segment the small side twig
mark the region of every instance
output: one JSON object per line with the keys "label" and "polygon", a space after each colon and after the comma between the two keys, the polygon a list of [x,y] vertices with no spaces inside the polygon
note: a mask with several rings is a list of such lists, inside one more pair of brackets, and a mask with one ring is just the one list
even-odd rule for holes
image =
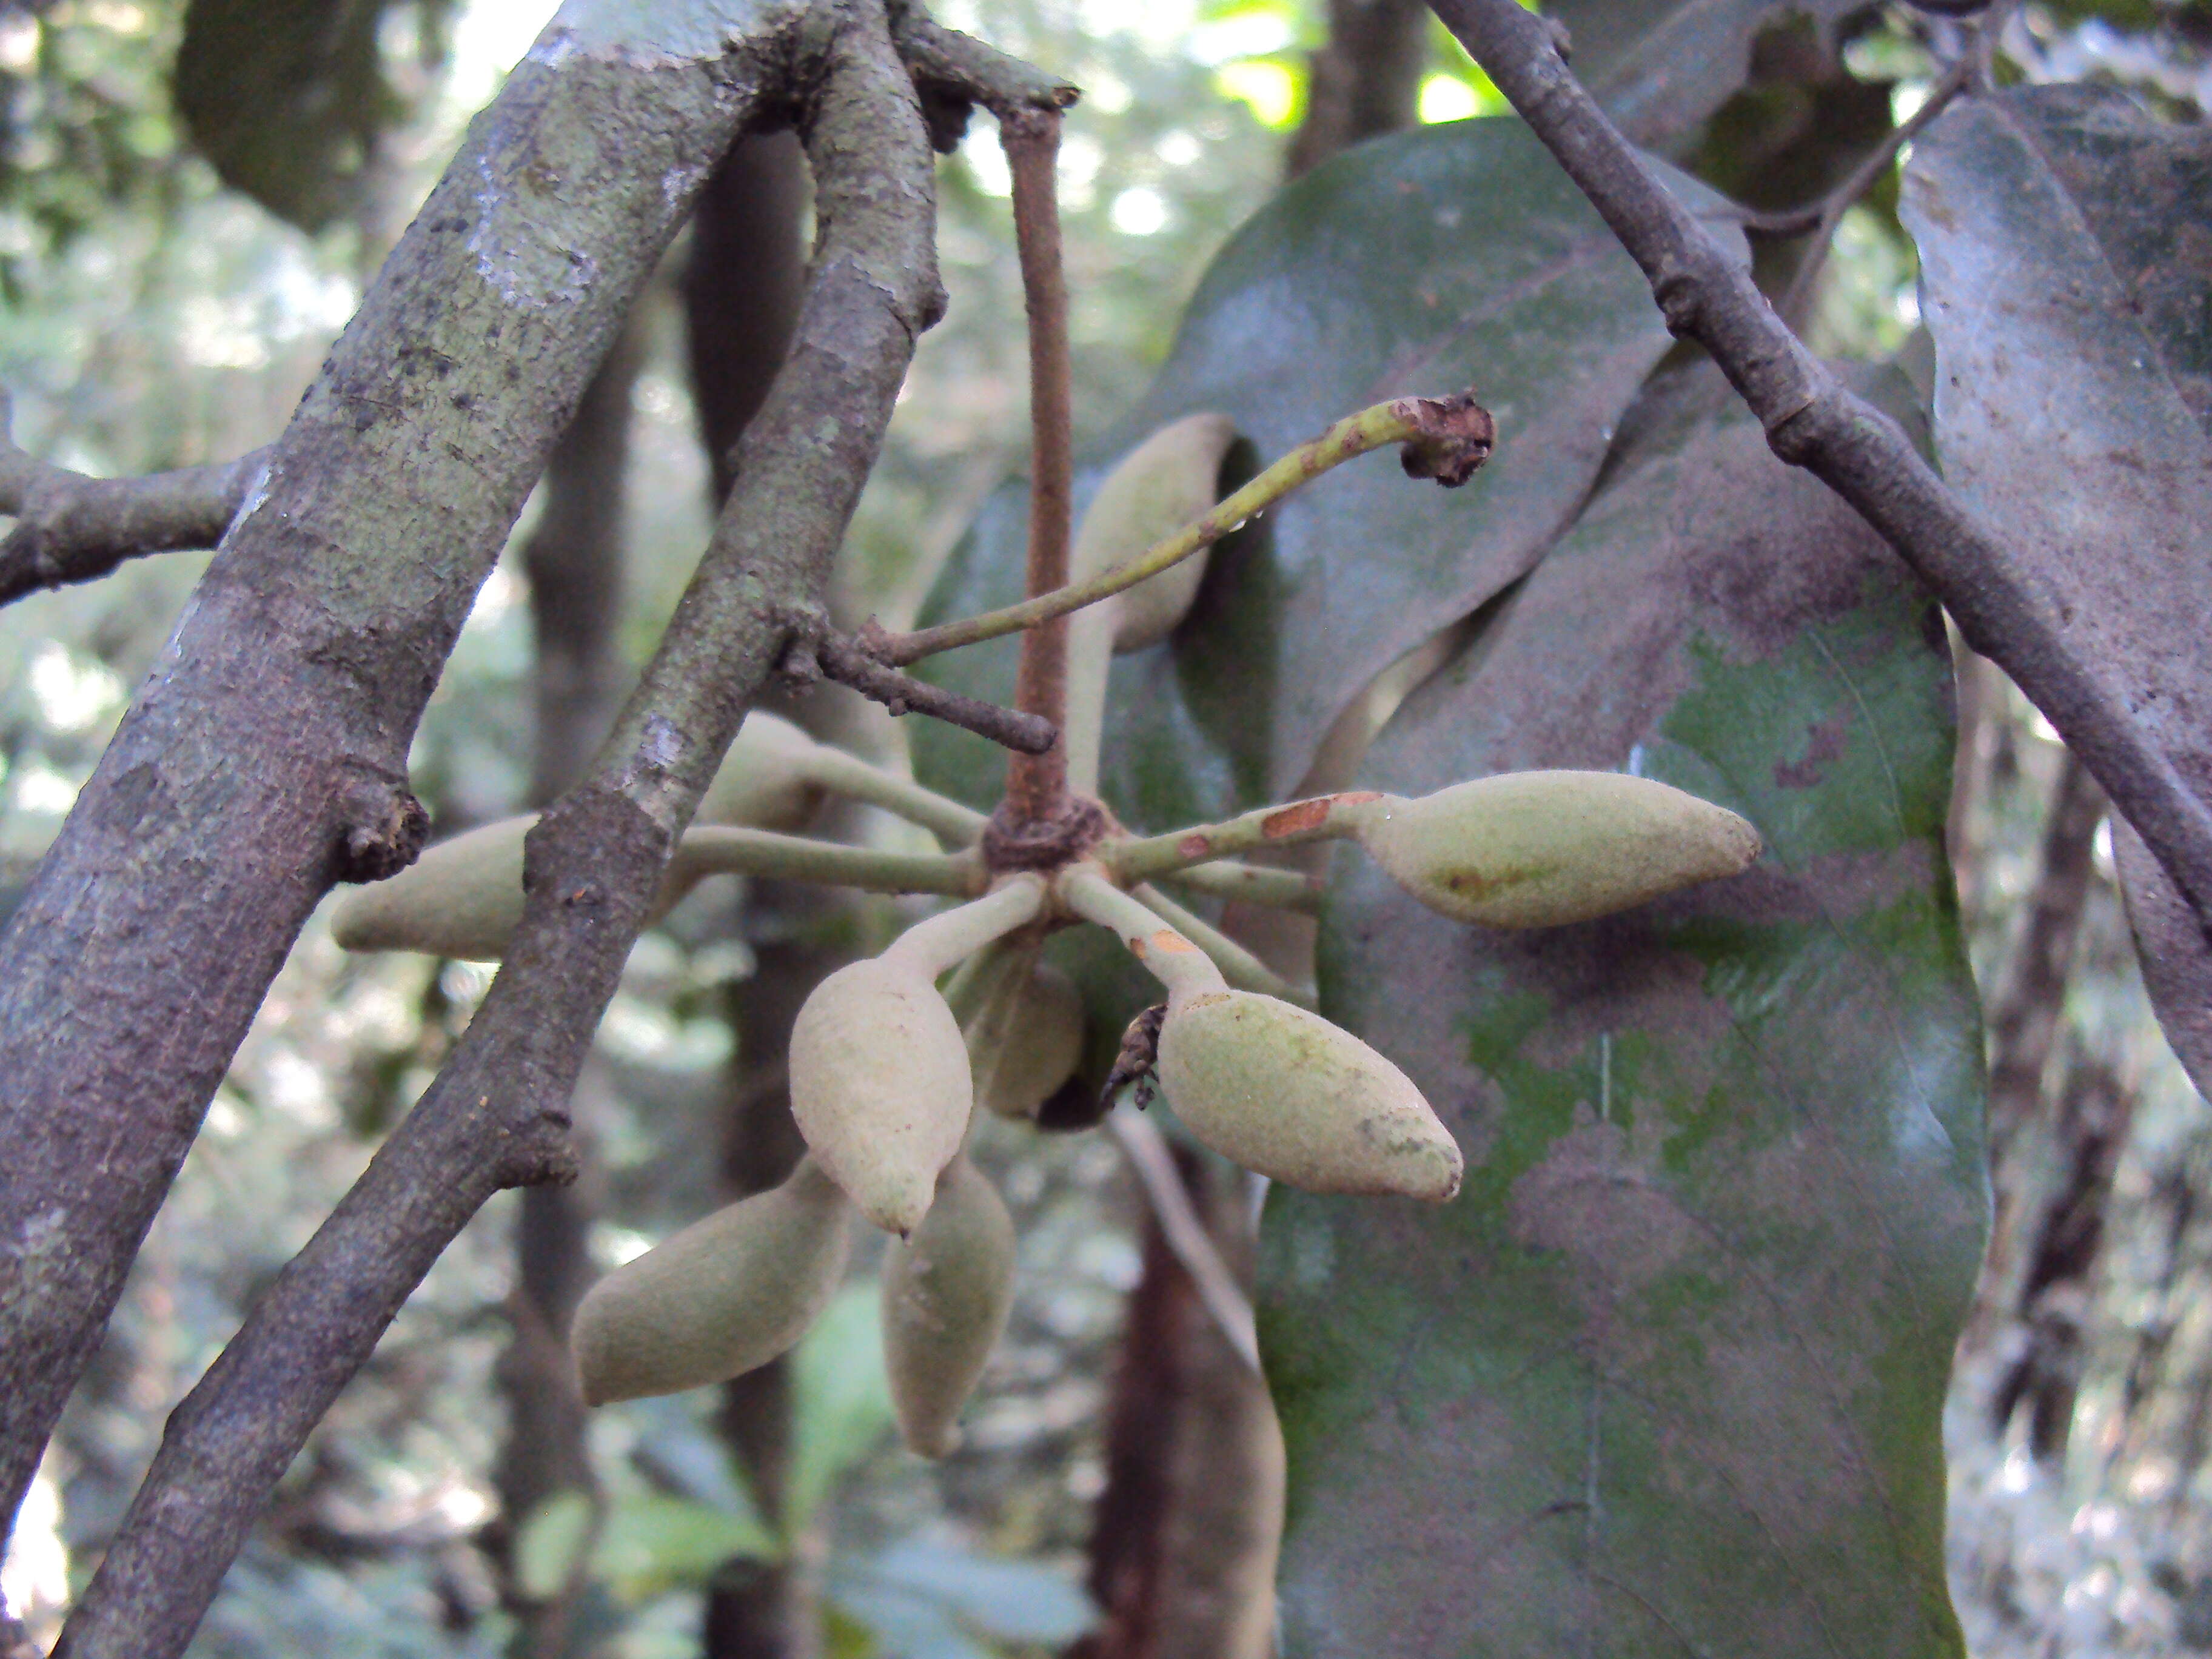
{"label": "small side twig", "polygon": [[[895,716],[917,712],[964,728],[1022,755],[1040,755],[1057,745],[1058,731],[1051,720],[930,684],[888,666],[862,646],[842,635],[824,633],[811,642],[812,661],[824,675],[884,705]],[[787,658],[787,671],[794,667],[804,677],[804,654]]]}
{"label": "small side twig", "polygon": [[127,478],[96,478],[52,465],[28,455],[4,435],[10,411],[5,392],[0,392],[0,514],[12,514],[18,521],[0,545],[0,605],[36,592],[104,578],[130,559],[157,552],[210,549],[217,543],[268,465],[270,449],[258,449],[234,460]]}
{"label": "small side twig", "polygon": [[1115,1110],[1105,1121],[1137,1176],[1171,1251],[1190,1276],[1203,1306],[1232,1349],[1255,1374],[1262,1373],[1252,1304],[1218,1250],[1191,1202],[1163,1133],[1148,1119],[1132,1112]]}
{"label": "small side twig", "polygon": [[981,104],[1002,120],[1012,112],[1022,109],[1065,109],[1078,100],[1079,88],[974,38],[936,23],[919,0],[905,0],[890,7],[894,43],[914,79],[933,145],[943,153],[953,150],[963,137],[972,105]]}
{"label": "small side twig", "polygon": [[[1023,107],[1000,115],[1000,134],[1012,178],[1012,205],[1028,321],[1032,441],[1026,593],[1034,597],[1067,585],[1073,509],[1072,383],[1067,306],[1056,193],[1056,167],[1061,126],[1060,110]],[[1067,626],[1064,617],[1053,617],[1028,630],[1023,640],[1014,702],[1023,714],[1064,726],[1067,690]],[[1065,744],[1017,755],[1009,762],[1005,811],[1015,825],[1048,822],[1057,814],[1067,794],[1067,757]]]}
{"label": "small side twig", "polygon": [[[1895,163],[1900,152],[1961,94],[1980,82],[1984,60],[1977,45],[1971,44],[1931,90],[1926,100],[1907,119],[1898,125],[1835,191],[1814,208],[1811,223],[1804,227],[1813,236],[1778,310],[1795,327],[1803,327],[1814,290],[1844,216]],[[1995,12],[1983,26],[1984,34],[2002,26],[2002,18]]]}

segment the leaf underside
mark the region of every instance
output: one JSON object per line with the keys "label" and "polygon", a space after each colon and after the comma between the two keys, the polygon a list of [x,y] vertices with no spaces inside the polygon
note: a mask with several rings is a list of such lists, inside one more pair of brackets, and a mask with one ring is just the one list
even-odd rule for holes
{"label": "leaf underside", "polygon": [[1942,1401],[1986,1227],[1979,1024],[1942,845],[1952,743],[1948,670],[1937,612],[1879,540],[1820,485],[1771,458],[1757,426],[1705,370],[1655,386],[1590,507],[1469,647],[1406,704],[1370,757],[1373,785],[1410,794],[1491,772],[1550,765],[1630,769],[1732,806],[1760,828],[1768,850],[1747,876],[1595,924],[1516,936],[1455,925],[1425,910],[1347,853],[1323,929],[1323,1007],[1408,1071],[1467,1154],[1466,1190],[1444,1207],[1274,1193],[1263,1231],[1262,1335],[1290,1453],[1290,1509],[1281,1577],[1285,1652],[1304,1658],[1533,1655],[1945,1656],[1962,1651],[1944,1580]]}
{"label": "leaf underside", "polygon": [[[2212,799],[2212,639],[2203,621],[2212,607],[2212,131],[2154,122],[2116,88],[2075,85],[2027,88],[1960,105],[1920,140],[1906,176],[1904,216],[1921,249],[1927,319],[1937,353],[1936,440],[1948,480],[2025,568],[2060,619],[2066,647],[2110,678],[2200,793]],[[2212,1088],[2212,951],[2180,896],[2132,832],[2118,836],[2121,872],[2152,997],[2170,1040],[2201,1091]]]}

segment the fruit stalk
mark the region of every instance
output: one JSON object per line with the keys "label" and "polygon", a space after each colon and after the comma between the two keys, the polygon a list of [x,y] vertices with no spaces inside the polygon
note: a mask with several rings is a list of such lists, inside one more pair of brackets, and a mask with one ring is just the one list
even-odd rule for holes
{"label": "fruit stalk", "polygon": [[[1067,309],[1056,197],[1056,163],[1062,118],[1058,109],[1025,108],[1002,112],[1000,131],[1012,178],[1014,220],[1028,314],[1032,429],[1031,481],[1026,592],[1035,597],[1067,583],[1073,497],[1072,382],[1067,331]],[[1051,619],[1030,630],[1024,638],[1014,702],[1018,711],[1065,726],[1068,632],[1065,620]],[[1067,751],[1064,739],[1038,756],[1016,752],[1009,757],[1006,809],[1015,824],[1048,822],[1056,816],[1067,799]]]}

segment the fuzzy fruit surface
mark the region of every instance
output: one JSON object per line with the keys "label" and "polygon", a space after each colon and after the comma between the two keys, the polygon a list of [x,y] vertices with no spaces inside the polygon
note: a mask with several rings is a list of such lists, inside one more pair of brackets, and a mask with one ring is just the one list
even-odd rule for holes
{"label": "fuzzy fruit surface", "polygon": [[[1218,481],[1224,458],[1237,436],[1233,421],[1224,414],[1200,413],[1180,419],[1153,433],[1121,461],[1101,484],[1084,517],[1070,555],[1070,580],[1081,581],[1127,564],[1212,508],[1218,498]],[[1113,648],[1121,653],[1142,649],[1167,637],[1189,610],[1205,575],[1208,554],[1203,550],[1114,598]]]}
{"label": "fuzzy fruit surface", "polygon": [[1464,1167],[1459,1149],[1414,1085],[1395,1066],[1360,1040],[1304,1008],[1260,994],[1222,989],[1171,997],[1158,1042],[1157,1076],[1176,1115],[1198,1139],[1244,1168],[1306,1190],[1335,1194],[1405,1196],[1440,1202],[1456,1194]]}
{"label": "fuzzy fruit surface", "polygon": [[902,963],[877,957],[851,963],[827,977],[808,998],[794,1023],[787,1060],[793,1109],[803,1138],[823,1167],[875,1225],[902,1236],[911,1231],[929,1211],[939,1174],[958,1152],[968,1125],[974,1098],[966,1044],[952,1012],[925,974]]}
{"label": "fuzzy fruit surface", "polygon": [[[488,823],[432,846],[408,869],[349,896],[336,910],[332,929],[337,944],[348,951],[409,950],[472,961],[503,957],[523,915],[525,840],[537,816],[523,815]],[[699,807],[697,822],[782,831],[798,830],[814,816],[825,793],[805,769],[819,746],[799,728],[770,714],[750,714]],[[647,921],[665,914],[683,892],[682,883],[672,879],[657,896]]]}
{"label": "fuzzy fruit surface", "polygon": [[680,1391],[729,1379],[767,1363],[789,1349],[821,1314],[842,1279],[849,1249],[851,1208],[843,1195],[810,1158],[780,1187],[717,1210],[599,1281],[580,1304],[570,1335],[584,1399],[590,1405]]}
{"label": "fuzzy fruit surface", "polygon": [[886,1367],[902,1436],[908,1448],[923,1456],[941,1457],[957,1444],[957,1420],[1006,1322],[1012,1298],[1015,1237],[1012,1219],[992,1183],[963,1156],[945,1169],[928,1215],[908,1239],[893,1241],[887,1253],[881,1288]]}
{"label": "fuzzy fruit surface", "polygon": [[1502,927],[1555,927],[1592,919],[1660,897],[1695,884],[1741,872],[1761,851],[1759,833],[1740,815],[1662,783],[1620,774],[1559,770],[1511,773],[1462,783],[1415,800],[1386,795],[1365,807],[1357,833],[1364,848],[1399,885],[1430,908],[1458,920]]}
{"label": "fuzzy fruit surface", "polygon": [[1024,975],[1003,1006],[987,1007],[968,1035],[977,1102],[1000,1115],[1014,1119],[1032,1119],[1039,1107],[1073,1076],[1082,1059],[1085,1032],[1085,1009],[1080,994],[1063,972],[1048,964],[1037,964]]}

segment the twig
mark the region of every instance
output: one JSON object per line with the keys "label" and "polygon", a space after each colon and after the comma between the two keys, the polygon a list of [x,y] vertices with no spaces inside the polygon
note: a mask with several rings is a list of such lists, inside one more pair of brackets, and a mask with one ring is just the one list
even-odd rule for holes
{"label": "twig", "polygon": [[945,847],[969,847],[981,837],[988,820],[984,814],[929,789],[899,773],[873,764],[846,750],[823,744],[809,757],[805,765],[806,775],[823,787],[851,799],[877,806],[933,833]]}
{"label": "twig", "polygon": [[[918,712],[970,731],[1021,755],[1040,755],[1055,748],[1058,732],[1050,719],[1013,710],[924,682],[888,666],[848,638],[826,632],[811,643],[814,661],[824,675],[885,706],[894,716]],[[804,655],[797,651],[786,660],[803,675]]]}
{"label": "twig", "polygon": [[1378,798],[1374,793],[1356,790],[1258,809],[1220,823],[1192,826],[1158,836],[1109,842],[1099,848],[1099,857],[1123,881],[1166,876],[1234,854],[1342,837],[1354,833],[1358,815],[1342,810],[1363,806]]}
{"label": "twig", "polygon": [[1255,954],[1152,886],[1140,884],[1132,890],[1133,895],[1196,945],[1215,963],[1229,983],[1239,989],[1255,991],[1310,1008],[1316,1006],[1315,993],[1291,982],[1267,966]]}
{"label": "twig", "polygon": [[33,592],[105,577],[129,559],[150,553],[213,548],[266,469],[273,450],[262,448],[231,461],[128,478],[95,478],[49,465],[26,453],[4,435],[11,410],[7,395],[0,392],[0,514],[14,514],[18,521],[0,545],[0,605]]}
{"label": "twig", "polygon": [[1003,120],[1008,113],[1023,108],[1065,109],[1078,100],[1078,88],[967,35],[936,24],[919,0],[905,0],[890,7],[894,42],[912,73],[934,148],[949,154],[964,134],[971,104],[980,103]]}
{"label": "twig", "polygon": [[1168,872],[1163,878],[1174,884],[1223,899],[1308,914],[1316,912],[1325,884],[1318,878],[1288,869],[1256,866],[1225,860]]}
{"label": "twig", "polygon": [[1402,461],[1409,476],[1432,478],[1447,489],[1463,483],[1487,457],[1495,441],[1494,422],[1469,392],[1440,399],[1407,398],[1371,406],[1339,420],[1317,437],[1293,449],[1206,514],[1137,558],[1102,574],[996,611],[897,635],[863,629],[862,645],[883,662],[903,665],[940,653],[1012,634],[1097,603],[1133,586],[1236,531],[1275,501],[1340,464],[1393,443],[1405,445]]}
{"label": "twig", "polygon": [[1256,1375],[1262,1372],[1251,1303],[1221,1256],[1190,1200],[1164,1134],[1150,1119],[1133,1111],[1115,1109],[1104,1121],[1137,1176],[1169,1247],[1189,1276],[1207,1313],[1235,1352]]}
{"label": "twig", "polygon": [[434,1259],[494,1190],[567,1175],[566,1100],[676,838],[790,638],[793,609],[818,601],[921,332],[942,311],[934,263],[933,167],[904,67],[895,57],[879,12],[857,6],[823,13],[835,24],[787,72],[814,95],[800,118],[817,177],[817,243],[799,331],[762,411],[741,439],[737,486],[651,665],[587,782],[550,809],[527,844],[526,915],[505,968],[436,1080],[330,1218],[262,1297],[222,1354],[171,1417],[161,1450],[63,1639],[78,1655],[169,1659],[180,1651],[276,1481]]}
{"label": "twig", "polygon": [[834,884],[864,891],[972,896],[983,890],[984,873],[980,859],[971,853],[963,855],[904,853],[850,846],[749,828],[695,824],[685,831],[670,866],[670,883],[685,885],[717,873]]}
{"label": "twig", "polygon": [[[1072,388],[1067,311],[1056,191],[1056,162],[1062,125],[1059,110],[1031,108],[1009,110],[1000,116],[1000,134],[1012,178],[1012,207],[1027,311],[1032,434],[1026,593],[1038,596],[1066,586],[1073,509]],[[1067,626],[1064,618],[1049,618],[1026,631],[1022,642],[1015,698],[1018,709],[1059,727],[1066,722]],[[1042,751],[1018,753],[1009,761],[1005,811],[1012,826],[1054,820],[1067,799],[1066,745],[1055,744]]]}
{"label": "twig", "polygon": [[2086,762],[2190,901],[2202,925],[2212,917],[2212,816],[2098,665],[2086,659],[2039,597],[2028,570],[1948,490],[1895,422],[1843,389],[1772,311],[1746,272],[1659,182],[1567,69],[1545,23],[1511,0],[1431,0],[1431,6],[1561,163],[1645,273],[1671,331],[1703,343],[1763,425],[1774,453],[1820,478],[1886,538],[1949,610],[1968,642],[2001,665]]}
{"label": "twig", "polygon": [[[1926,100],[1906,120],[1898,125],[1848,178],[1820,204],[1809,229],[1813,234],[1787,292],[1776,309],[1794,327],[1803,327],[1814,285],[1824,265],[1842,218],[1894,164],[1902,149],[1941,114],[1959,94],[1979,81],[1982,60],[1978,50],[1971,44],[1933,88]],[[2001,27],[2001,17],[1995,12],[1983,26],[1984,32]]]}

